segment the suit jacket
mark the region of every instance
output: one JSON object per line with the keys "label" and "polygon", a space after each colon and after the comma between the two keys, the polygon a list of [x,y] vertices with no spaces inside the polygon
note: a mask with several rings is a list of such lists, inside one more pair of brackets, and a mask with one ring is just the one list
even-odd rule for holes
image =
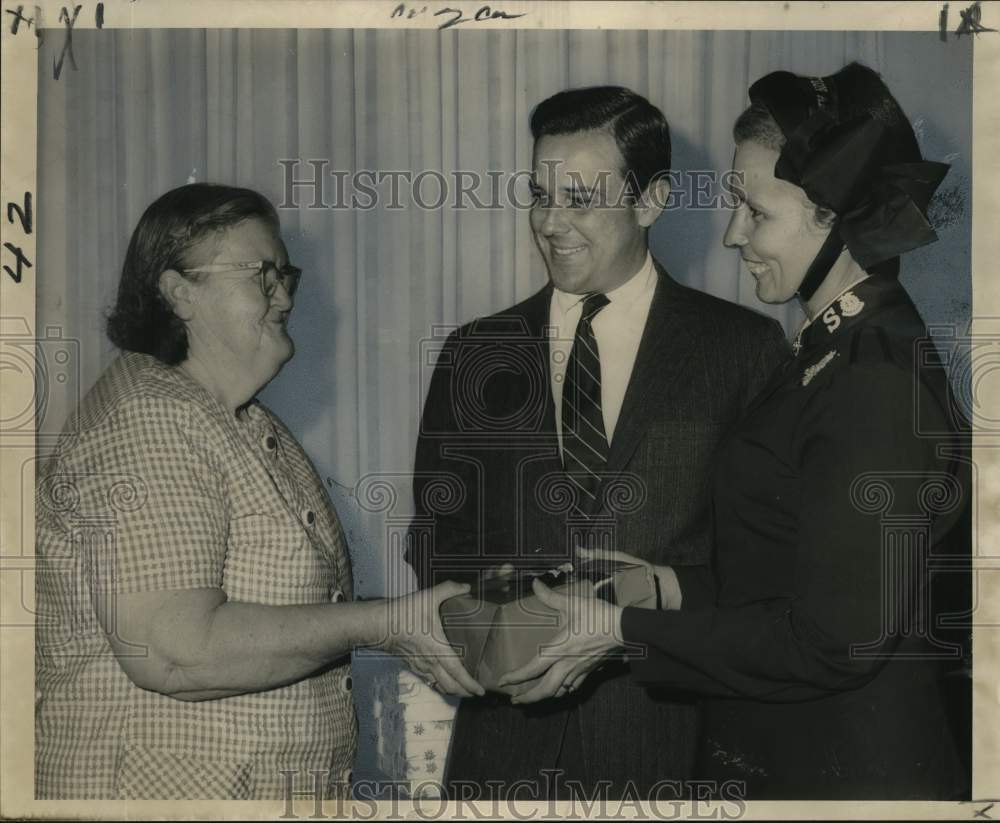
{"label": "suit jacket", "polygon": [[[712,542],[710,508],[712,469],[717,445],[788,351],[780,325],[757,313],[678,284],[657,264],[657,284],[612,443],[601,487],[603,503],[583,522],[569,518],[571,489],[561,469],[548,364],[550,286],[504,312],[472,322],[452,334],[440,354],[426,400],[415,460],[415,514],[405,552],[423,587],[444,579],[472,579],[479,570],[506,562],[535,567],[572,560],[575,543],[622,550],[660,564],[697,565],[709,562]],[[629,781],[643,793],[658,780],[689,776],[697,737],[696,707],[678,695],[632,684],[622,662],[595,671],[575,695],[527,707],[511,706],[506,697],[463,700],[457,715],[448,768],[448,781],[535,780],[539,796],[566,796],[542,771],[572,760],[583,780],[611,780],[613,796],[622,793]]]}

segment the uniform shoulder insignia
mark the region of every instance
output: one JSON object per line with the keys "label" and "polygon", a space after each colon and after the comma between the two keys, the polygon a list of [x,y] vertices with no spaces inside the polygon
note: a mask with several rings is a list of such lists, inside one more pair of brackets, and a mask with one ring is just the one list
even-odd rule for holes
{"label": "uniform shoulder insignia", "polygon": [[849,291],[839,298],[839,305],[842,314],[847,317],[852,317],[857,315],[863,310],[865,303],[858,298],[852,291]]}
{"label": "uniform shoulder insignia", "polygon": [[808,385],[817,374],[839,354],[836,350],[831,350],[818,361],[804,370],[801,383],[803,387]]}

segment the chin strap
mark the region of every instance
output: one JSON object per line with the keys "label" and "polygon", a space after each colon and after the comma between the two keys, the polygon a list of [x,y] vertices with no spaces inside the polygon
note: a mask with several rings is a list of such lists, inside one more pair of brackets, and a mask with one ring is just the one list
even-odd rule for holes
{"label": "chin strap", "polygon": [[809,301],[818,289],[839,257],[845,246],[836,222],[808,269],[796,293],[803,302]]}

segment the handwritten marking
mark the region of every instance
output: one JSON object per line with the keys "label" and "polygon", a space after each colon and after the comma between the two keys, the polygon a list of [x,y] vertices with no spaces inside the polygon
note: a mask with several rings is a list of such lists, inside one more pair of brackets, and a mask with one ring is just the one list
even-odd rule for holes
{"label": "handwritten marking", "polygon": [[[6,211],[8,223],[15,224],[15,214],[25,235],[30,235],[33,230],[33,219],[32,198],[31,191],[24,193],[24,207],[15,202],[8,202]],[[14,255],[16,263],[16,270],[4,264],[2,269],[12,278],[15,283],[21,283],[24,269],[33,267],[21,248],[9,242],[4,242],[3,247]]]}
{"label": "handwritten marking", "polygon": [[71,19],[66,7],[62,7],[59,18],[59,22],[64,22],[66,27],[66,35],[62,51],[58,59],[54,61],[54,79],[59,80],[61,73],[64,60],[68,54],[70,65],[75,72],[77,68],[72,47],[72,31],[82,6],[76,5]]}
{"label": "handwritten marking", "polygon": [[946,1],[939,14],[939,39],[942,43],[947,41],[948,27],[948,17],[949,5]]}
{"label": "handwritten marking", "polygon": [[[24,14],[24,5],[19,5],[14,9],[4,9],[5,13],[11,15],[10,32],[13,36],[19,34],[22,22],[28,30],[33,28],[39,47],[44,38],[44,30],[41,6],[34,5],[35,15],[27,18]],[[58,61],[54,61],[54,77],[58,80],[60,76],[65,58],[68,56],[73,70],[77,69],[75,58],[72,47],[72,33],[82,6],[76,5],[71,17],[65,5],[60,12],[59,21],[66,25],[66,39]],[[103,29],[105,21],[105,2],[97,2],[94,12],[95,28]]]}
{"label": "handwritten marking", "polygon": [[[460,9],[448,7],[443,7],[433,12],[432,16],[437,17],[445,15],[452,16],[440,24],[437,29],[442,30],[464,23],[481,22],[503,19],[515,19],[525,16],[525,13],[512,14],[500,9],[494,9],[488,5],[482,5],[472,17],[465,17]],[[400,3],[392,11],[390,18],[405,17],[405,19],[413,19],[428,12],[428,7],[407,7],[405,3]]]}
{"label": "handwritten marking", "polygon": [[992,819],[988,813],[993,807],[995,803],[991,803],[983,809],[976,810],[973,816],[988,819]]}
{"label": "handwritten marking", "polygon": [[407,10],[406,5],[402,3],[395,7],[390,15],[390,19],[405,15],[407,19],[412,19],[420,14],[426,13],[428,7],[424,6],[418,10],[412,8]]}
{"label": "handwritten marking", "polygon": [[22,249],[9,242],[4,242],[3,247],[15,255],[16,265],[16,272],[4,263],[3,270],[12,278],[15,283],[20,284],[22,280],[23,268],[31,268],[32,264],[27,258]]}
{"label": "handwritten marking", "polygon": [[976,2],[960,13],[962,21],[955,33],[959,36],[966,34],[970,35],[985,32],[996,32],[997,30],[984,27],[981,23],[982,10],[980,4],[981,0],[976,0]]}
{"label": "handwritten marking", "polygon": [[14,19],[12,21],[10,30],[11,34],[16,35],[18,31],[20,23],[23,22],[29,27],[33,24],[33,18],[25,18],[22,13],[24,8],[23,5],[19,5],[15,10],[6,9],[5,13],[12,15]]}
{"label": "handwritten marking", "polygon": [[10,31],[12,35],[16,35],[22,22],[30,29],[34,29],[34,33],[39,45],[43,38],[43,31],[41,25],[41,8],[35,5],[35,17],[24,17],[23,13],[24,5],[19,5],[15,10],[7,9],[4,12],[12,16]]}
{"label": "handwritten marking", "polygon": [[487,5],[479,9],[474,17],[476,21],[499,19],[516,19],[525,16],[525,13],[517,14],[510,14],[502,10],[493,10]]}
{"label": "handwritten marking", "polygon": [[469,18],[463,18],[460,10],[449,8],[443,8],[435,12],[434,16],[439,16],[447,14],[452,14],[456,16],[440,25],[438,30],[443,30],[464,22],[469,22]]}
{"label": "handwritten marking", "polygon": [[32,232],[33,222],[32,195],[30,191],[25,193],[24,198],[24,209],[17,202],[9,202],[7,206],[7,218],[10,223],[14,224],[14,213],[16,213],[21,224],[22,231],[29,236]]}

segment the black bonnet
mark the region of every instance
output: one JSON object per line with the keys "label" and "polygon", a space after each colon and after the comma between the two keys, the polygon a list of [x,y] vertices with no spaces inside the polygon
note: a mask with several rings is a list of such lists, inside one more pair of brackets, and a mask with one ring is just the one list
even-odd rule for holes
{"label": "black bonnet", "polygon": [[938,239],[926,216],[928,203],[950,166],[923,160],[911,125],[877,73],[854,62],[829,77],[805,77],[782,71],[767,74],[748,89],[751,102],[767,109],[786,138],[775,166],[774,175],[802,188],[813,203],[836,213],[833,231],[804,278],[798,294],[806,300],[813,295],[845,245],[856,262],[871,273],[898,273],[898,255]]}

